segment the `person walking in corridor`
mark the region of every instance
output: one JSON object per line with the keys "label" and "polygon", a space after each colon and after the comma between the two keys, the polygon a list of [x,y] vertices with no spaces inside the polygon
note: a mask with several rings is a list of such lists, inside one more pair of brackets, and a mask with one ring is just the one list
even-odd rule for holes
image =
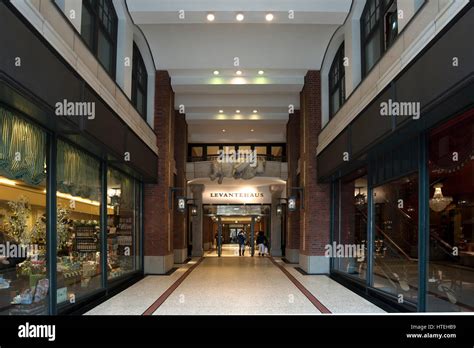
{"label": "person walking in corridor", "polygon": [[245,250],[245,243],[247,238],[243,231],[241,230],[238,235],[237,240],[238,238],[239,250],[239,256],[244,256]]}
{"label": "person walking in corridor", "polygon": [[268,244],[266,236],[265,236],[263,231],[259,231],[258,235],[257,236],[257,243],[259,252],[259,256],[265,256],[265,249],[267,244]]}

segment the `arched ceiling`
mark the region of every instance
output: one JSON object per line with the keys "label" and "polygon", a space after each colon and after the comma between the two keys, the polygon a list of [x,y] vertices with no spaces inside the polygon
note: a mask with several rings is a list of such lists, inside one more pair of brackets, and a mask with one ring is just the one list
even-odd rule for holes
{"label": "arched ceiling", "polygon": [[[352,0],[144,0],[127,0],[127,5],[132,18],[143,32],[150,46],[157,69],[170,72],[172,86],[176,94],[175,107],[184,106],[189,129],[189,142],[252,142],[256,141],[285,142],[289,104],[299,109],[299,96],[307,69],[319,70],[327,46],[333,33],[344,21],[350,9]],[[236,13],[242,13],[245,18],[240,23],[235,19]],[[266,13],[273,13],[274,19],[270,22],[265,20]],[[211,12],[216,19],[210,23],[205,17]],[[239,59],[239,66],[235,66],[235,58]],[[213,75],[217,69],[220,75]],[[242,71],[241,75],[236,74],[237,70]]]}

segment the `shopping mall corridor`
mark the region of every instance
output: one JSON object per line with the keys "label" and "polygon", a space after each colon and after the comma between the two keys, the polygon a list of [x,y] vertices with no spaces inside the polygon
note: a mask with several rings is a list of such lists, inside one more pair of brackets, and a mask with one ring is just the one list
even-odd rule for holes
{"label": "shopping mall corridor", "polygon": [[324,275],[304,275],[297,270],[294,265],[287,264],[279,258],[261,257],[256,254],[253,258],[248,255],[244,257],[234,256],[234,247],[223,247],[223,257],[215,257],[215,252],[208,253],[205,257],[193,259],[185,265],[174,265],[179,268],[169,275],[147,277],[86,313],[91,315],[219,315],[270,314],[309,314],[332,313],[382,313],[381,309]]}

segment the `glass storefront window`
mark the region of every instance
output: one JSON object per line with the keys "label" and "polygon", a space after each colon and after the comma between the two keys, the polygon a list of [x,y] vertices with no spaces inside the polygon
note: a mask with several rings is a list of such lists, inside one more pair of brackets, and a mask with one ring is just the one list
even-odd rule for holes
{"label": "glass storefront window", "polygon": [[418,290],[418,175],[414,174],[387,183],[374,188],[374,214],[373,229],[374,233],[373,258],[374,263],[373,278],[373,287],[397,297],[399,303],[409,302],[416,303]]}
{"label": "glass storefront window", "polygon": [[63,141],[58,141],[57,167],[57,303],[61,306],[73,304],[79,299],[101,288],[100,220],[101,183],[100,174],[100,162],[77,148]]}
{"label": "glass storefront window", "polygon": [[280,146],[272,146],[271,149],[271,155],[274,157],[282,157],[283,153],[283,148]]}
{"label": "glass storefront window", "polygon": [[240,145],[238,148],[238,151],[249,151],[251,150],[251,146],[244,146]]}
{"label": "glass storefront window", "polygon": [[265,146],[255,146],[255,149],[257,153],[257,155],[267,155],[267,147]]}
{"label": "glass storefront window", "polygon": [[367,194],[368,190],[367,181],[367,176],[362,174],[367,170],[362,169],[354,174],[340,180],[338,186],[336,203],[334,239],[337,245],[341,245],[347,253],[334,257],[334,268],[351,276],[361,279],[366,279],[367,273],[367,223],[368,219],[367,208]]}
{"label": "glass storefront window", "polygon": [[135,180],[131,177],[111,168],[108,170],[107,181],[108,210],[107,223],[107,258],[108,279],[114,279],[139,269],[139,250],[138,235],[140,227],[139,224],[139,187]]}
{"label": "glass storefront window", "polygon": [[[0,108],[0,315],[47,315],[50,307],[48,293],[55,290],[59,312],[102,289],[101,218],[102,193],[107,189],[108,194],[113,190],[115,195],[108,195],[107,211],[109,224],[108,229],[109,254],[107,260],[109,280],[141,269],[140,246],[141,214],[141,182],[112,169],[108,173],[108,189],[101,186],[101,162],[68,142],[57,140],[57,157],[51,160],[52,170],[56,169],[57,205],[52,207],[57,213],[56,230],[50,232],[47,217],[47,174],[50,169],[46,167],[47,134],[38,127],[6,109]],[[48,276],[47,242],[49,234],[57,240],[57,266],[55,270],[58,281],[51,285]]]}
{"label": "glass storefront window", "polygon": [[203,147],[192,147],[192,157],[196,157],[199,158],[203,157]]}
{"label": "glass storefront window", "polygon": [[48,294],[50,285],[47,277],[46,230],[46,134],[38,128],[6,110],[0,107],[0,180],[0,315],[32,315],[48,313]]}
{"label": "glass storefront window", "polygon": [[427,311],[443,311],[458,312],[474,310],[474,116],[472,111],[467,114],[450,121],[433,130],[429,137],[429,168],[430,180],[429,215],[430,219],[429,244],[428,286]]}
{"label": "glass storefront window", "polygon": [[219,146],[207,146],[207,155],[210,156],[214,156],[219,155]]}

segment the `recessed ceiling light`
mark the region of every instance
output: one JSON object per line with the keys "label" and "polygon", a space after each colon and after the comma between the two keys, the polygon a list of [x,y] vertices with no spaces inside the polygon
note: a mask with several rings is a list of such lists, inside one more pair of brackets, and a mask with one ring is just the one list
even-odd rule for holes
{"label": "recessed ceiling light", "polygon": [[226,132],[226,129],[222,129],[222,132]]}
{"label": "recessed ceiling light", "polygon": [[223,113],[223,112],[222,108],[220,111],[219,109],[219,113]]}
{"label": "recessed ceiling light", "polygon": [[252,132],[254,132],[254,129],[249,130]]}
{"label": "recessed ceiling light", "polygon": [[207,20],[211,22],[214,21],[215,17],[216,16],[212,13],[208,13],[210,14],[207,14]]}
{"label": "recessed ceiling light", "polygon": [[242,75],[242,71],[241,70],[237,70],[239,71],[236,71],[236,75]]}
{"label": "recessed ceiling light", "polygon": [[258,73],[259,75],[263,75],[264,73],[264,71],[263,70],[259,70]]}
{"label": "recessed ceiling light", "polygon": [[253,110],[253,112],[254,114],[259,112],[257,111],[259,110],[254,109],[256,110]]}
{"label": "recessed ceiling light", "polygon": [[213,73],[214,75],[218,75],[221,73],[217,70],[214,70]]}
{"label": "recessed ceiling light", "polygon": [[240,113],[240,110],[236,110],[236,113]]}
{"label": "recessed ceiling light", "polygon": [[270,13],[266,14],[266,17],[265,17],[267,21],[272,21],[274,17],[272,13]]}
{"label": "recessed ceiling light", "polygon": [[236,20],[239,21],[243,21],[244,17],[245,16],[241,13],[238,13],[236,16]]}

